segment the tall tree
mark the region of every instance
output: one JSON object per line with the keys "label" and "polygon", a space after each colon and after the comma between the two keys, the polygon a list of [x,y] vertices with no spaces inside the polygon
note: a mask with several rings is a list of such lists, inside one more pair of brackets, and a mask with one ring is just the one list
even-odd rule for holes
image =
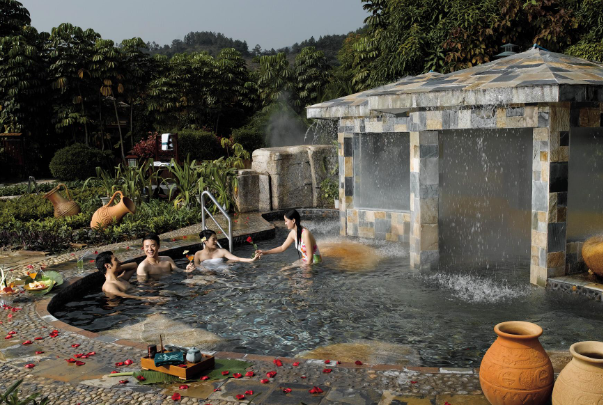
{"label": "tall tree", "polygon": [[248,91],[245,87],[245,83],[249,81],[249,76],[245,61],[242,57],[240,53],[233,48],[226,48],[219,53],[215,61],[215,71],[214,76],[216,79],[213,84],[213,88],[212,92],[216,98],[214,115],[215,121],[215,125],[214,129],[216,133],[220,133],[220,121],[222,117],[227,118],[227,122],[223,123],[225,129],[231,129],[241,124],[244,117],[246,99]]}
{"label": "tall tree", "polygon": [[276,55],[268,55],[260,57],[260,65],[257,84],[259,97],[263,107],[267,106],[283,97],[294,97],[293,90],[294,90],[292,69],[291,69],[284,53],[280,53]]}
{"label": "tall tree", "polygon": [[0,37],[15,35],[20,35],[25,27],[30,25],[31,21],[29,11],[23,6],[21,2],[14,0],[0,0]]}
{"label": "tall tree", "polygon": [[329,71],[330,68],[322,51],[318,51],[313,47],[305,47],[295,59],[295,70],[297,82],[297,92],[299,99],[298,105],[302,108],[308,105],[313,104],[318,100],[319,96],[329,81],[330,76]]}

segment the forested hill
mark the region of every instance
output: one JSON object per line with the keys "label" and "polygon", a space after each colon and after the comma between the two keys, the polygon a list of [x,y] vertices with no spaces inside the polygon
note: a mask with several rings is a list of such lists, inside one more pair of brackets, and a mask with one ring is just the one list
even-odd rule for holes
{"label": "forested hill", "polygon": [[[347,35],[330,35],[320,36],[318,40],[313,37],[288,47],[277,49],[262,49],[258,43],[254,48],[250,49],[246,41],[236,40],[226,37],[224,34],[207,31],[200,32],[190,32],[184,36],[184,40],[177,39],[173,40],[171,45],[167,45],[161,46],[154,42],[147,42],[151,54],[163,54],[168,56],[172,56],[178,53],[207,51],[210,55],[215,56],[224,48],[233,48],[240,52],[243,57],[247,59],[264,55],[275,55],[280,52],[284,52],[288,56],[293,57],[298,54],[304,47],[313,46],[318,50],[323,51],[327,60],[330,65],[335,66],[339,64],[337,60],[337,54],[341,47]],[[358,29],[355,33],[359,33],[363,29]]]}

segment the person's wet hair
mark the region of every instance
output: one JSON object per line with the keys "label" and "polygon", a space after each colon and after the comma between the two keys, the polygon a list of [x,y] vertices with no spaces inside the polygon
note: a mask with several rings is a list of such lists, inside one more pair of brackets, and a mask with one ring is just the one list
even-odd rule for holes
{"label": "person's wet hair", "polygon": [[[300,246],[301,242],[302,232],[303,229],[301,225],[301,220],[300,215],[298,211],[294,209],[290,209],[292,210],[287,211],[284,216],[288,219],[291,220],[295,220],[295,224],[297,227],[297,232],[296,238],[297,242],[297,246]],[[301,256],[301,255],[298,250],[298,256],[302,257]]]}
{"label": "person's wet hair", "polygon": [[[216,232],[212,230],[208,229],[204,229],[206,230],[202,230],[199,234],[200,239],[203,241],[203,239],[204,237],[206,241],[207,240],[213,235],[216,235]],[[201,243],[201,247],[203,250],[204,246],[203,242],[202,241]]]}
{"label": "person's wet hair", "polygon": [[160,240],[158,235],[154,233],[150,233],[146,235],[145,235],[142,240],[142,241],[144,245],[144,241],[148,240],[152,240],[156,242],[157,246],[160,246]]}
{"label": "person's wet hair", "polygon": [[111,258],[114,254],[110,251],[106,251],[99,254],[98,254],[95,260],[95,264],[99,272],[100,271],[104,276],[106,273],[106,269],[105,265],[111,263]]}

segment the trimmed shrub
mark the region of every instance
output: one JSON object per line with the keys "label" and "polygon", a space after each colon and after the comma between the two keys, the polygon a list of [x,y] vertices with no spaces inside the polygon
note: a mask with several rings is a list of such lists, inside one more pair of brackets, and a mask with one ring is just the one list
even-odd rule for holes
{"label": "trimmed shrub", "polygon": [[101,151],[97,149],[88,147],[83,144],[76,143],[76,144],[66,147],[57,151],[51,161],[49,167],[53,177],[63,180],[83,180],[96,174],[95,169],[97,166],[106,167],[112,156],[110,151]]}
{"label": "trimmed shrub", "polygon": [[242,145],[245,150],[252,154],[254,150],[266,147],[263,133],[257,129],[244,127],[233,131],[232,136],[234,142]]}
{"label": "trimmed shrub", "polygon": [[216,160],[224,154],[217,137],[211,132],[188,130],[178,131],[178,145],[180,158],[185,161],[188,154],[190,155],[190,159],[199,161],[204,160]]}

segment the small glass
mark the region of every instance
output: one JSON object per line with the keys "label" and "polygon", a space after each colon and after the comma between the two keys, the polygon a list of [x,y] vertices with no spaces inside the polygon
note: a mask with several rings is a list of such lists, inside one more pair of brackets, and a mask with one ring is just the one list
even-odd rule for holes
{"label": "small glass", "polygon": [[83,256],[81,257],[79,257],[77,261],[77,269],[83,272],[84,266]]}

